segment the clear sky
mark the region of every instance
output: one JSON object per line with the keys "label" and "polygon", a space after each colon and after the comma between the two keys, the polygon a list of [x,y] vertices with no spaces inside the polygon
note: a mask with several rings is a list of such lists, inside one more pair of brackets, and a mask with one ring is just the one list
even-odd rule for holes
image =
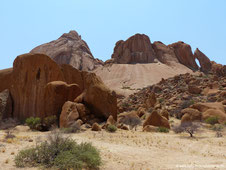
{"label": "clear sky", "polygon": [[106,60],[110,58],[116,42],[121,39],[125,40],[136,33],[143,33],[149,36],[152,42],[157,41],[161,41],[166,44],[168,44],[179,41],[184,41],[192,46],[193,52],[197,47],[203,52],[212,60],[222,64],[226,64],[226,0],[0,0],[0,69],[11,67],[16,56],[28,52],[33,48],[39,45],[56,39],[64,33],[72,30],[76,30],[88,44],[95,58]]}

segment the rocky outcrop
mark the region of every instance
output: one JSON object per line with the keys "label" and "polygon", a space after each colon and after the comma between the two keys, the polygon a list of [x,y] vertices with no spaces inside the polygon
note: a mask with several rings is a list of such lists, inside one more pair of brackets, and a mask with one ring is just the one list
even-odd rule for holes
{"label": "rocky outcrop", "polygon": [[61,114],[60,115],[60,128],[66,128],[70,127],[71,123],[72,124],[77,121],[79,117],[79,113],[76,106],[76,103],[74,103],[69,101],[67,102],[63,105]]}
{"label": "rocky outcrop", "polygon": [[84,98],[84,102],[93,114],[94,114],[98,117],[106,119],[107,119],[111,114],[116,121],[117,119],[117,102],[116,93],[107,88],[104,84],[96,84],[98,85],[93,85],[89,87],[85,93]]}
{"label": "rocky outcrop", "polygon": [[9,90],[8,89],[3,91],[0,94],[0,122],[3,119],[10,117],[12,117],[13,105],[13,104]]}
{"label": "rocky outcrop", "polygon": [[152,43],[152,45],[154,50],[156,54],[157,59],[161,62],[168,65],[175,65],[175,63],[179,63],[179,62],[175,54],[174,49],[169,47],[170,46],[167,46],[161,42],[159,41]]}
{"label": "rocky outcrop", "polygon": [[82,92],[77,84],[72,84],[68,85],[67,83],[60,81],[55,81],[48,83],[45,88],[44,101],[45,105],[44,106],[45,113],[44,117],[49,117],[47,116],[55,115],[59,116],[61,112],[62,107],[66,101],[72,101],[82,93],[80,92]]}
{"label": "rocky outcrop", "polygon": [[180,63],[184,65],[193,70],[198,70],[198,66],[195,61],[195,58],[192,52],[191,47],[191,46],[181,41],[179,41],[179,42],[171,44],[167,47],[169,47],[173,48],[177,58]]}
{"label": "rocky outcrop", "polygon": [[194,53],[194,57],[198,59],[201,67],[200,70],[201,71],[205,73],[208,73],[211,69],[212,64],[211,63],[210,59],[203,53],[197,48]]}
{"label": "rocky outcrop", "polygon": [[92,70],[99,66],[103,64],[104,63],[100,60],[94,58],[87,44],[84,40],[82,40],[80,35],[75,31],[71,31],[68,33],[66,33],[56,40],[49,42],[50,43],[43,44],[31,50],[31,53],[41,53],[45,54],[49,56],[55,61],[59,64],[69,64],[76,68],[76,69],[83,70]]}
{"label": "rocky outcrop", "polygon": [[8,69],[0,70],[0,83],[1,81],[0,86],[0,92],[1,92],[6,89],[9,89],[12,83],[12,73],[13,69],[11,68]]}
{"label": "rocky outcrop", "polygon": [[150,125],[160,127],[164,127],[170,129],[170,126],[168,120],[164,117],[158,114],[158,113],[155,109],[146,119],[143,124],[143,128],[144,127],[148,125]]}
{"label": "rocky outcrop", "polygon": [[52,59],[47,56],[43,54],[25,54],[17,57],[14,62],[13,66],[12,79],[12,84],[10,90],[14,103],[14,109],[13,116],[23,121],[25,118],[33,116],[42,117],[44,113],[47,114],[44,109],[46,104],[48,104],[44,102],[45,87],[49,82],[56,81],[64,81],[63,75],[59,67]]}
{"label": "rocky outcrop", "polygon": [[224,77],[226,76],[226,65],[217,64],[217,63],[213,61],[211,62],[212,66],[212,72],[214,72],[217,76]]}
{"label": "rocky outcrop", "polygon": [[152,47],[151,41],[150,41],[149,37],[143,34],[136,34],[125,41],[121,40],[117,42],[114,49],[114,54],[113,52],[112,57],[116,63],[120,64],[124,64],[143,63],[153,63],[156,58],[155,53]]}
{"label": "rocky outcrop", "polygon": [[[31,116],[43,118],[47,116],[56,115],[58,118],[63,105],[66,101],[74,101],[81,93],[81,102],[89,107],[92,115],[90,116],[92,119],[96,116],[103,118],[105,121],[111,114],[117,121],[117,101],[115,93],[106,87],[99,77],[92,73],[77,70],[71,66],[64,65],[60,66],[49,57],[43,54],[32,54],[30,53],[19,56],[15,59],[13,69],[9,69],[9,71],[4,71],[0,74],[0,78],[9,77],[9,81],[5,84],[0,84],[0,89],[4,90],[9,88],[13,101],[13,116],[19,120],[23,120]],[[85,121],[90,117],[81,116],[81,120]]]}

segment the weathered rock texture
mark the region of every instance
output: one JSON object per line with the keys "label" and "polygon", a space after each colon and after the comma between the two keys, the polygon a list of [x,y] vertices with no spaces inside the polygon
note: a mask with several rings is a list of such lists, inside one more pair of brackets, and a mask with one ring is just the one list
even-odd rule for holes
{"label": "weathered rock texture", "polygon": [[195,61],[195,58],[192,52],[191,47],[191,46],[183,42],[179,41],[179,42],[171,44],[171,45],[168,46],[171,47],[174,49],[176,56],[180,63],[184,65],[193,70],[198,70],[198,66]]}
{"label": "weathered rock texture", "polygon": [[0,93],[0,122],[3,119],[10,117],[12,117],[12,110],[13,105],[12,101],[11,96],[8,89]]}
{"label": "weathered rock texture", "polygon": [[86,42],[83,40],[81,38],[76,31],[71,31],[68,33],[66,33],[56,40],[49,42],[50,43],[43,44],[31,50],[31,53],[41,53],[45,54],[49,56],[55,61],[59,64],[69,64],[76,68],[80,70],[92,70],[103,63],[103,62],[99,60],[94,58]]}
{"label": "weathered rock texture", "polygon": [[44,101],[46,103],[44,110],[45,108],[45,117],[46,117],[57,114],[58,115],[60,115],[62,106],[64,105],[65,101],[72,101],[82,93],[80,92],[82,92],[77,84],[72,84],[68,85],[67,83],[60,81],[55,81],[48,83],[45,88]]}
{"label": "weathered rock texture", "polygon": [[141,63],[153,63],[156,58],[155,53],[152,47],[151,41],[150,41],[149,37],[143,34],[136,34],[125,41],[121,40],[116,43],[112,57],[115,61],[116,63],[121,64]]}
{"label": "weathered rock texture", "polygon": [[52,59],[47,56],[43,54],[24,54],[26,55],[21,55],[16,58],[13,65],[12,80],[12,84],[10,90],[14,103],[14,109],[13,116],[21,120],[31,116],[35,116],[42,117],[46,114],[49,114],[44,111],[44,107],[49,104],[44,102],[45,87],[49,82],[56,81],[63,81],[64,79],[63,75],[59,67]]}
{"label": "weathered rock texture", "polygon": [[211,69],[212,64],[211,63],[210,59],[203,53],[197,48],[195,52],[194,53],[194,57],[198,59],[201,67],[200,70],[201,71],[205,73],[208,73]]}
{"label": "weathered rock texture", "polygon": [[167,46],[161,42],[159,41],[155,42],[154,41],[153,45],[152,45],[156,54],[156,56],[160,62],[161,62],[168,65],[174,65],[179,62],[173,48],[171,48],[168,46]]}
{"label": "weathered rock texture", "polygon": [[8,77],[9,81],[6,83],[0,84],[0,89],[4,90],[9,88],[13,101],[13,117],[23,120],[31,116],[44,118],[45,116],[56,115],[59,117],[63,104],[67,101],[72,101],[80,95],[84,97],[84,101],[81,97],[81,102],[89,107],[89,109],[93,115],[106,119],[111,115],[113,115],[114,119],[117,120],[117,101],[115,93],[106,87],[100,78],[93,73],[91,73],[84,71],[80,71],[68,65],[64,65],[60,66],[49,57],[43,54],[33,54],[29,53],[17,57],[14,62],[13,69],[6,71],[0,72],[0,78]]}

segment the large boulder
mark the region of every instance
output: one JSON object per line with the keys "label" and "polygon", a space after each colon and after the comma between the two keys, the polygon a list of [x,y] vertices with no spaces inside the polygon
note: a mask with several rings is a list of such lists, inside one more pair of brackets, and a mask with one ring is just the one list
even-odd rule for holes
{"label": "large boulder", "polygon": [[45,88],[44,100],[45,106],[44,111],[45,109],[45,115],[43,116],[47,117],[56,114],[54,115],[59,116],[61,112],[62,107],[66,101],[72,101],[81,94],[81,91],[77,84],[72,84],[68,85],[67,83],[60,81],[55,81],[48,83]]}
{"label": "large boulder", "polygon": [[154,107],[157,102],[157,100],[154,92],[151,92],[148,96],[148,97],[145,102],[145,104],[146,108]]}
{"label": "large boulder", "polygon": [[78,119],[80,115],[79,116],[79,111],[78,111],[76,103],[68,101],[69,102],[67,102],[63,105],[61,114],[60,115],[60,128],[67,128],[71,126],[69,125],[71,125],[78,120]]}
{"label": "large boulder", "polygon": [[194,53],[194,57],[198,59],[201,67],[200,70],[201,71],[205,73],[208,73],[211,69],[212,65],[210,59],[203,53],[197,48]]}
{"label": "large boulder", "polygon": [[3,119],[10,117],[12,117],[13,105],[13,104],[9,90],[8,89],[3,91],[0,94],[0,122]]}
{"label": "large boulder", "polygon": [[200,121],[202,120],[202,116],[201,112],[196,109],[191,108],[187,108],[185,109],[184,109],[181,111],[183,116],[182,116],[181,120],[181,124],[185,123],[186,122]]}
{"label": "large boulder", "polygon": [[212,109],[219,110],[223,112],[225,112],[224,109],[224,105],[220,102],[216,102],[202,103],[198,102],[200,103],[197,103],[191,106],[193,108],[198,110],[203,113],[204,112],[208,110],[208,109]]}
{"label": "large boulder", "polygon": [[170,125],[167,119],[164,117],[160,115],[159,114],[155,109],[146,119],[143,124],[143,128],[144,127],[148,125],[150,125],[160,127],[164,127],[170,129]]}
{"label": "large boulder", "polygon": [[157,59],[161,62],[168,65],[175,65],[175,63],[179,63],[179,62],[174,51],[174,49],[167,46],[161,42],[159,41],[152,43],[152,45],[154,50],[156,54]]}
{"label": "large boulder", "polygon": [[213,109],[209,109],[207,110],[204,112],[203,112],[202,116],[203,120],[205,120],[212,117],[216,117],[218,118],[218,122],[224,124],[222,123],[226,123],[226,113],[220,110]]}
{"label": "large boulder", "polygon": [[114,54],[113,52],[112,57],[116,63],[121,64],[141,63],[153,63],[156,58],[154,50],[153,50],[151,42],[148,36],[143,34],[136,34],[125,41],[121,40],[117,42],[114,49]]}
{"label": "large boulder", "polygon": [[12,79],[12,83],[10,89],[11,94],[14,102],[13,116],[18,119],[23,120],[28,117],[34,116],[39,117],[43,117],[45,113],[44,109],[46,104],[44,100],[45,91],[45,87],[49,82],[56,81],[64,81],[63,75],[59,67],[52,59],[47,56],[43,54],[25,54],[17,57],[14,62],[13,66]]}
{"label": "large boulder", "polygon": [[191,46],[181,41],[180,41],[176,43],[174,43],[169,45],[169,47],[173,48],[177,58],[181,64],[182,64],[193,70],[198,70],[198,66],[195,61],[195,58],[192,52],[191,47]]}
{"label": "large boulder", "polygon": [[116,93],[113,91],[112,91],[103,84],[94,84],[87,89],[84,95],[84,102],[93,114],[100,118],[107,119],[111,114],[116,121],[117,119],[117,100]]}
{"label": "large boulder", "polygon": [[31,50],[31,53],[41,53],[45,54],[49,56],[55,61],[59,64],[69,64],[76,68],[76,69],[83,70],[92,70],[96,68],[98,66],[103,65],[103,62],[99,60],[94,58],[87,44],[76,31],[71,31],[68,33],[66,33],[56,40],[50,42],[45,44],[43,44]]}
{"label": "large boulder", "polygon": [[222,77],[226,76],[226,65],[217,64],[216,62],[212,61],[211,60],[212,68],[212,72],[214,73],[218,76],[222,76]]}

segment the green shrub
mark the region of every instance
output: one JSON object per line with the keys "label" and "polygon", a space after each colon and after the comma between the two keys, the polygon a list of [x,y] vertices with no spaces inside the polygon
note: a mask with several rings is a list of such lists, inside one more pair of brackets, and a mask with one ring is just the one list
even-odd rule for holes
{"label": "green shrub", "polygon": [[108,132],[112,132],[112,133],[117,131],[117,127],[114,125],[108,125],[107,128],[106,128]]}
{"label": "green shrub", "polygon": [[157,132],[165,133],[169,133],[169,129],[164,127],[158,127]]}
{"label": "green shrub", "polygon": [[15,163],[17,167],[36,167],[41,166],[45,168],[62,169],[89,169],[87,168],[97,169],[102,163],[100,155],[98,150],[93,146],[89,143],[84,143],[78,144],[73,140],[69,138],[64,138],[61,133],[58,132],[49,136],[48,142],[43,142],[39,145],[33,148],[23,150],[18,153],[15,158]]}
{"label": "green shrub", "polygon": [[219,125],[221,124],[217,125],[213,125],[215,126],[211,127],[211,130],[218,131],[224,130],[222,129],[224,128],[223,125]]}
{"label": "green shrub", "polygon": [[213,125],[217,123],[218,123],[218,117],[214,116],[215,117],[210,117],[205,120],[206,123]]}
{"label": "green shrub", "polygon": [[38,117],[29,117],[31,118],[27,118],[25,122],[26,122],[26,123],[31,129],[36,130],[40,130],[41,128],[41,119]]}
{"label": "green shrub", "polygon": [[166,100],[164,98],[160,98],[159,101],[159,103],[162,103]]}
{"label": "green shrub", "polygon": [[44,126],[48,129],[52,128],[52,127],[57,125],[57,117],[54,115],[46,117],[43,119],[43,126]]}

